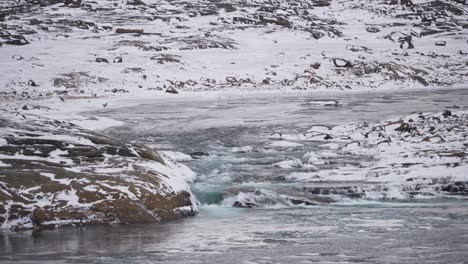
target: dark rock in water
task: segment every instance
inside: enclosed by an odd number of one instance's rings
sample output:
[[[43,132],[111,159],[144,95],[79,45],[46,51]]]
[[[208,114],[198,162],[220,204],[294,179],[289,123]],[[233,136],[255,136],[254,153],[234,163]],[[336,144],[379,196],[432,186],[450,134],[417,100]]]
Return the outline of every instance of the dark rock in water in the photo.
[[[140,6],[145,6],[146,4],[146,3],[140,0],[128,0],[127,3],[127,5],[139,6],[142,5]]]
[[[97,58],[96,57],[95,62],[100,63],[109,63],[109,61],[107,59],[103,58]]]
[[[1,22],[5,21],[6,17],[7,14],[5,13],[0,13],[0,22]]]
[[[143,34],[144,32],[144,30],[142,29],[129,29],[121,28],[117,28],[115,32],[115,33],[120,34]]]
[[[236,196],[232,206],[240,208],[258,208],[276,206],[292,206],[303,205],[307,206],[316,205],[326,200],[315,201],[304,197],[298,197],[281,194],[268,190],[259,189],[252,192],[240,193]],[[328,199],[326,202],[330,201],[332,199]]]
[[[437,46],[446,46],[447,42],[446,44],[446,41],[438,41],[434,44]]]
[[[175,89],[176,88],[170,87],[168,88],[167,89],[165,92],[167,93],[176,94],[180,93]]]
[[[198,152],[193,152],[188,154],[193,158],[198,158],[204,156],[209,156],[209,154],[205,152],[197,151]]]
[[[197,210],[196,203],[187,184],[174,168],[178,165],[167,160],[151,149],[143,145],[118,140],[91,131],[85,130],[71,124],[29,115],[26,120],[15,114],[2,112],[0,120],[0,186],[8,186],[0,191],[0,220],[4,227],[19,229],[40,227],[44,228],[65,225],[132,223],[156,223],[195,214]]]

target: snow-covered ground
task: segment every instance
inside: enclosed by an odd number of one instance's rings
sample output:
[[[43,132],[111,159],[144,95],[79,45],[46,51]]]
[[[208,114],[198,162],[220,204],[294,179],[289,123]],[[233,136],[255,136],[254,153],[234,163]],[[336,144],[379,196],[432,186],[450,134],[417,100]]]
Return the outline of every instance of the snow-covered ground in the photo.
[[[417,0],[412,7],[389,4],[384,1],[355,0],[351,1],[232,1],[215,3],[210,1],[176,1],[148,0],[138,6],[139,1],[113,0],[75,1],[41,0],[42,7],[26,1],[2,1],[0,14],[7,14],[1,23],[0,72],[0,99],[3,105],[10,105],[12,101],[24,100],[30,103],[50,98],[57,102],[81,97],[80,102],[95,98],[119,96],[128,98],[143,94],[148,97],[158,97],[170,87],[180,92],[191,91],[236,90],[242,92],[253,90],[371,90],[417,88],[465,85],[467,72],[466,61],[468,52],[467,41],[466,6],[452,1]],[[399,37],[412,37],[413,49],[408,49],[408,42],[400,48]],[[122,29],[141,30],[136,33],[120,33]]]

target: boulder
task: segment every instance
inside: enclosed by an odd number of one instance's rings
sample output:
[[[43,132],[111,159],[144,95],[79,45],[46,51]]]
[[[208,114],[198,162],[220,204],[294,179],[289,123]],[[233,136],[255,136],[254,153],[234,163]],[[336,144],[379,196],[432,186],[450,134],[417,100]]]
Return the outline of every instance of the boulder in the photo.
[[[63,225],[112,224],[116,223],[129,224],[155,223],[193,215],[197,213],[197,203],[185,179],[187,167],[183,168],[169,158],[143,145],[119,140],[75,126],[69,123],[37,117],[33,115],[18,115],[3,112],[0,119],[0,223],[5,228],[21,229],[41,227],[53,227]]]

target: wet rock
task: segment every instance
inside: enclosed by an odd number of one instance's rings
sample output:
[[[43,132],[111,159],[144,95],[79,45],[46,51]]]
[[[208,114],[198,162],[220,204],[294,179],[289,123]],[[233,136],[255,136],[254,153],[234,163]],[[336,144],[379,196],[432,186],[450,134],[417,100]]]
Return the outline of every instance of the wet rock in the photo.
[[[209,154],[205,152],[199,151],[195,151],[197,152],[193,152],[189,153],[190,156],[195,159],[205,156],[209,156]]]
[[[320,203],[304,197],[295,197],[277,193],[269,190],[259,189],[252,192],[242,192],[237,195],[234,200],[232,204],[233,207],[242,208],[259,208],[277,206],[293,206],[302,205],[306,206],[317,205]]]
[[[127,5],[140,6],[145,6],[146,4],[146,3],[140,0],[128,0],[127,3]]]
[[[121,28],[117,28],[115,31],[115,33],[120,34],[143,34],[144,32],[144,30],[142,29],[129,29]]]

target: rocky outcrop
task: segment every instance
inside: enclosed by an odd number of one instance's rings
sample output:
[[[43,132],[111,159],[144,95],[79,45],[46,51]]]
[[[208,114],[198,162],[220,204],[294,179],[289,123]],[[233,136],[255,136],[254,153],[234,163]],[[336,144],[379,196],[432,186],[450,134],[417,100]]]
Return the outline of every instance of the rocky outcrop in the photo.
[[[261,208],[276,207],[299,206],[310,206],[334,202],[334,200],[330,198],[318,197],[319,196],[309,197],[292,196],[284,194],[280,194],[270,190],[260,189],[256,190],[251,192],[240,192],[234,197],[229,200],[228,198],[228,204],[234,207],[243,208]]]
[[[153,223],[175,219],[196,214],[197,210],[196,200],[192,194],[186,180],[193,179],[194,175],[189,173],[186,167],[173,161],[167,156],[158,153],[143,145],[122,141],[78,127],[69,123],[42,118],[31,115],[18,115],[2,112],[0,119],[0,222],[2,228],[13,228],[17,229],[63,225],[101,224],[118,223]]]

